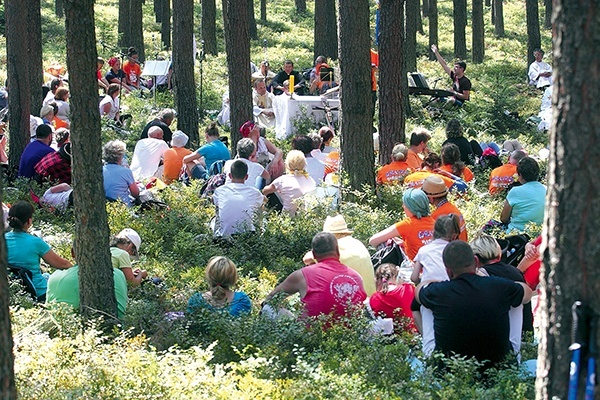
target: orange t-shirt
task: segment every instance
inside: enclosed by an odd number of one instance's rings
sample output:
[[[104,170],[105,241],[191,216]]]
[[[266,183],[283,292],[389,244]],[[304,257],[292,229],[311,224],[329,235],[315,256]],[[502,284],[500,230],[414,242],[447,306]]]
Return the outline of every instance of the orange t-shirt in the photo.
[[[371,81],[372,91],[376,91],[377,89],[377,78],[376,73],[379,66],[379,57],[378,52],[374,51],[376,50],[371,49],[370,51],[371,71]]]
[[[419,219],[415,217],[409,217],[395,224],[395,227],[399,235],[404,242],[404,249],[408,258],[412,261],[420,248],[433,240],[434,220],[430,215]]]
[[[462,214],[455,205],[447,201],[440,206],[434,210],[431,216],[435,221],[439,217],[443,215],[453,214],[458,216],[460,229],[459,240],[463,241],[468,242],[468,233],[466,228],[466,224],[464,218]]]
[[[139,87],[139,78],[141,75],[141,69],[140,65],[136,63],[132,65],[128,60],[124,62],[122,69],[126,76],[129,82],[134,86]]]
[[[331,152],[330,152],[325,160],[325,175],[329,174],[330,173],[337,173],[337,172],[339,168],[339,152],[335,151]]]
[[[505,164],[492,170],[491,175],[490,173],[489,192],[491,194],[495,194],[509,186],[511,184],[515,182],[515,176],[517,173],[517,167],[512,164]]]
[[[420,169],[422,165],[422,158],[415,152],[409,149],[407,157],[406,162],[411,169],[416,170]]]
[[[469,182],[474,178],[474,174],[473,173],[466,165],[461,176],[465,182]],[[448,172],[452,174],[454,174],[452,170],[452,165],[447,164],[442,166],[438,169]]]
[[[168,184],[175,180],[179,179],[179,174],[183,165],[183,158],[193,152],[188,149],[180,147],[175,147],[166,151],[163,155],[163,161],[164,165],[163,174],[163,178],[164,182]]]
[[[411,169],[405,161],[394,161],[384,166],[378,171],[377,178],[377,184],[395,183],[402,184],[405,177],[413,171]]]
[[[422,187],[424,180],[428,177],[432,175],[436,175],[441,177],[449,190],[454,184],[454,180],[450,178],[443,175],[432,173],[434,172],[423,170],[421,171],[417,171],[409,175],[404,178],[404,185],[409,188],[418,189]]]

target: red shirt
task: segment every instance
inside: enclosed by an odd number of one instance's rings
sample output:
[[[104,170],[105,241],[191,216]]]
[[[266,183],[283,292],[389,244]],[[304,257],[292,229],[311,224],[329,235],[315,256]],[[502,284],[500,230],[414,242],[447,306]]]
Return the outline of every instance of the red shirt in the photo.
[[[409,318],[411,321],[408,327],[411,331],[416,331],[413,319],[413,315],[410,307],[414,296],[415,289],[413,285],[409,283],[402,283],[386,293],[376,292],[371,296],[369,302],[373,312],[377,315],[383,314],[383,317],[397,319],[400,317]]]
[[[71,163],[62,158],[59,152],[52,152],[43,157],[34,167],[35,172],[43,179],[53,182],[57,181],[60,183],[66,183],[71,184]]]

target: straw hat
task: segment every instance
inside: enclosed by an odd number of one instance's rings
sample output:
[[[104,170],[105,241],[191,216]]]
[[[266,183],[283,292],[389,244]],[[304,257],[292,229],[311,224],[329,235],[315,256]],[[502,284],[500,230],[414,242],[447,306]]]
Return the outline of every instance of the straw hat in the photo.
[[[325,221],[323,227],[323,231],[326,232],[335,234],[336,233],[352,233],[353,231],[348,229],[348,227],[344,218],[341,214],[339,214],[333,217],[328,216]]]
[[[422,187],[422,189],[428,197],[436,198],[446,196],[448,192],[448,189],[443,180],[440,176],[435,175],[431,175],[424,180]]]

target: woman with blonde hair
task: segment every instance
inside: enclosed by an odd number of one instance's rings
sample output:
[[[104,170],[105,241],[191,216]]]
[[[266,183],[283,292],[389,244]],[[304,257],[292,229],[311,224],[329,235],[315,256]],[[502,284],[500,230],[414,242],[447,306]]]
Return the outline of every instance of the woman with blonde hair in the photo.
[[[265,196],[269,196],[269,205],[277,210],[282,210],[288,212],[291,216],[295,215],[297,208],[295,200],[301,197],[305,194],[315,189],[316,184],[313,178],[311,178],[306,170],[306,160],[304,154],[298,150],[293,150],[288,153],[285,162],[286,170],[286,174],[281,176],[265,187],[262,192]]]
[[[239,315],[250,313],[252,305],[248,296],[243,292],[231,290],[238,281],[238,276],[236,266],[231,260],[223,256],[215,256],[210,259],[206,267],[205,274],[209,289],[207,292],[194,294],[188,302],[187,310],[189,314],[201,309],[207,309],[211,311],[223,310],[228,312],[232,316],[241,316]]]

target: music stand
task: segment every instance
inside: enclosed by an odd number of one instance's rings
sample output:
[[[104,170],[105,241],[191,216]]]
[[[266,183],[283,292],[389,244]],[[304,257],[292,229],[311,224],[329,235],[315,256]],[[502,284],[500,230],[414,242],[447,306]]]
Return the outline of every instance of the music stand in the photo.
[[[322,82],[330,82],[330,83],[334,81],[334,70],[333,68],[321,67],[319,74],[319,80]]]
[[[167,75],[171,61],[167,60],[161,61],[156,60],[154,61],[146,61],[144,68],[141,75],[148,76],[152,76],[153,81],[154,97],[154,105],[156,108],[156,90],[157,92],[156,83],[156,76],[162,76]]]

